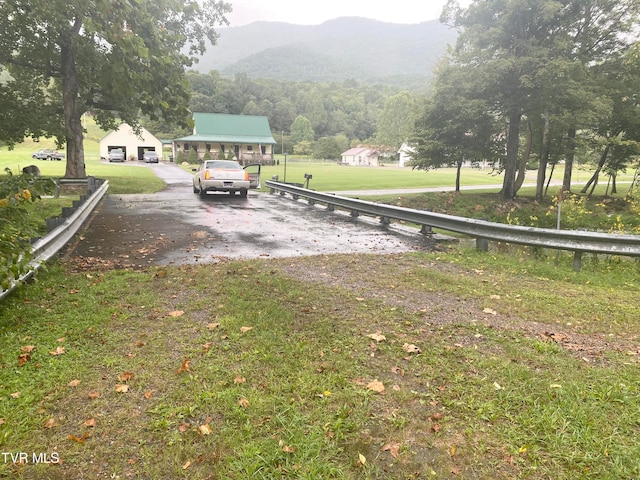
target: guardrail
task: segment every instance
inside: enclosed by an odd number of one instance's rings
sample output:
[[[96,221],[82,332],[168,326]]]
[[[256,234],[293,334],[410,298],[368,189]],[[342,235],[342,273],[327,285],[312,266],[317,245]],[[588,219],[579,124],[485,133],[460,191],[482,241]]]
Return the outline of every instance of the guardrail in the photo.
[[[596,253],[636,257],[640,257],[640,236],[569,230],[562,230],[517,226],[491,222],[381,204],[305,189],[297,186],[271,181],[264,182],[272,194],[279,191],[281,195],[288,193],[296,200],[301,197],[307,199],[311,205],[317,202],[326,204],[330,212],[337,207],[349,211],[355,217],[361,214],[378,217],[382,223],[389,223],[391,219],[409,222],[422,226],[421,233],[430,233],[432,228],[463,234],[476,238],[477,247],[486,251],[489,240],[569,251],[574,252],[573,267],[576,272],[580,270],[583,253]]]
[[[74,201],[73,207],[65,207],[62,216],[47,220],[47,226],[50,231],[43,237],[32,243],[32,257],[28,271],[24,274],[6,290],[0,290],[0,301],[4,298],[22,283],[32,277],[38,269],[60,251],[78,231],[90,215],[95,207],[103,197],[108,189],[108,181],[90,177],[87,187],[87,195],[82,195],[79,201]]]

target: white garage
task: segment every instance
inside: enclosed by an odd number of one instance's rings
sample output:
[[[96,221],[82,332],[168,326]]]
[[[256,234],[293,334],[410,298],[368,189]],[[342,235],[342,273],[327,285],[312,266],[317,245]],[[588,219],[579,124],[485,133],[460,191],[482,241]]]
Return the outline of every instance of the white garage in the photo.
[[[163,157],[163,143],[142,126],[138,137],[131,127],[123,122],[118,129],[110,132],[101,139],[99,145],[101,159],[106,160],[110,151],[117,148],[122,149],[125,153],[126,160],[131,161],[142,161],[144,153],[148,151],[155,151],[161,160]]]

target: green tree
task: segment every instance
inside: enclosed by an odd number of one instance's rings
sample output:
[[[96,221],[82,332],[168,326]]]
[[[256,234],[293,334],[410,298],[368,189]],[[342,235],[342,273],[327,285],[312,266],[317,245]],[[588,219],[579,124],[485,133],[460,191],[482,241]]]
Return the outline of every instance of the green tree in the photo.
[[[8,128],[4,121],[0,126],[0,139],[14,144],[21,136],[54,136],[59,144],[67,143],[66,178],[86,178],[84,162],[82,115],[91,110],[98,124],[105,129],[115,128],[121,120],[138,127],[140,113],[152,119],[165,118],[186,125],[189,121],[189,88],[184,69],[192,64],[194,55],[204,52],[206,39],[215,44],[217,36],[214,26],[226,23],[225,14],[231,10],[230,4],[215,0],[206,0],[202,5],[194,0],[147,0],[114,3],[108,0],[18,0],[0,2],[0,65],[10,73],[12,79],[0,86],[0,97],[12,96],[17,100],[9,105],[13,110],[1,119],[15,119],[15,128]],[[23,95],[26,90],[43,100],[37,109],[29,110],[31,100]]]
[[[406,91],[391,96],[384,102],[384,108],[378,119],[377,125],[376,142],[380,144],[387,145],[397,150],[408,139],[412,132],[421,107],[421,102],[416,96]]]
[[[299,143],[305,141],[310,142],[314,142],[314,130],[310,120],[305,117],[301,115],[298,115],[293,122],[290,127],[290,131],[291,141],[294,146]]]

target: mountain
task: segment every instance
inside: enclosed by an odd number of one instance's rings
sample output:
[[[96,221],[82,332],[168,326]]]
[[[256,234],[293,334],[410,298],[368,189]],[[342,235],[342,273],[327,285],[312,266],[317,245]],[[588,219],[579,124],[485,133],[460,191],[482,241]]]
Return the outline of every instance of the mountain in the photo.
[[[210,47],[194,68],[203,74],[216,69],[224,76],[233,76],[238,73],[245,73],[252,78],[264,78],[294,81],[337,81],[353,79],[363,82],[391,83],[396,84],[417,82],[424,85],[424,79],[430,77],[437,62],[446,52],[447,46],[455,43],[457,32],[435,20],[411,25],[387,23],[358,17],[342,17],[317,25],[298,25],[276,22],[257,22],[244,26],[219,29],[220,37],[216,46]]]

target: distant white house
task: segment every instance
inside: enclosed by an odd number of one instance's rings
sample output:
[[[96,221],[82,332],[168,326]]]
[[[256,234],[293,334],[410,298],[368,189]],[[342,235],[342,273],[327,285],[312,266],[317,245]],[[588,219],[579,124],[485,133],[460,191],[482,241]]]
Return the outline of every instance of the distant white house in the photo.
[[[341,162],[343,165],[364,166],[372,166],[376,167],[379,166],[379,161],[380,153],[374,149],[366,147],[355,147],[357,148],[352,148],[346,151],[341,154]]]
[[[404,167],[408,163],[412,161],[412,155],[414,152],[412,148],[406,143],[403,143],[398,152],[399,156],[399,162],[398,167]]]
[[[100,153],[101,158],[106,159],[110,151],[117,148],[122,149],[125,153],[126,160],[143,160],[143,154],[147,151],[155,151],[161,159],[162,155],[163,146],[162,142],[142,126],[139,137],[128,124],[122,123],[117,129],[110,132],[101,139],[99,143]]]

